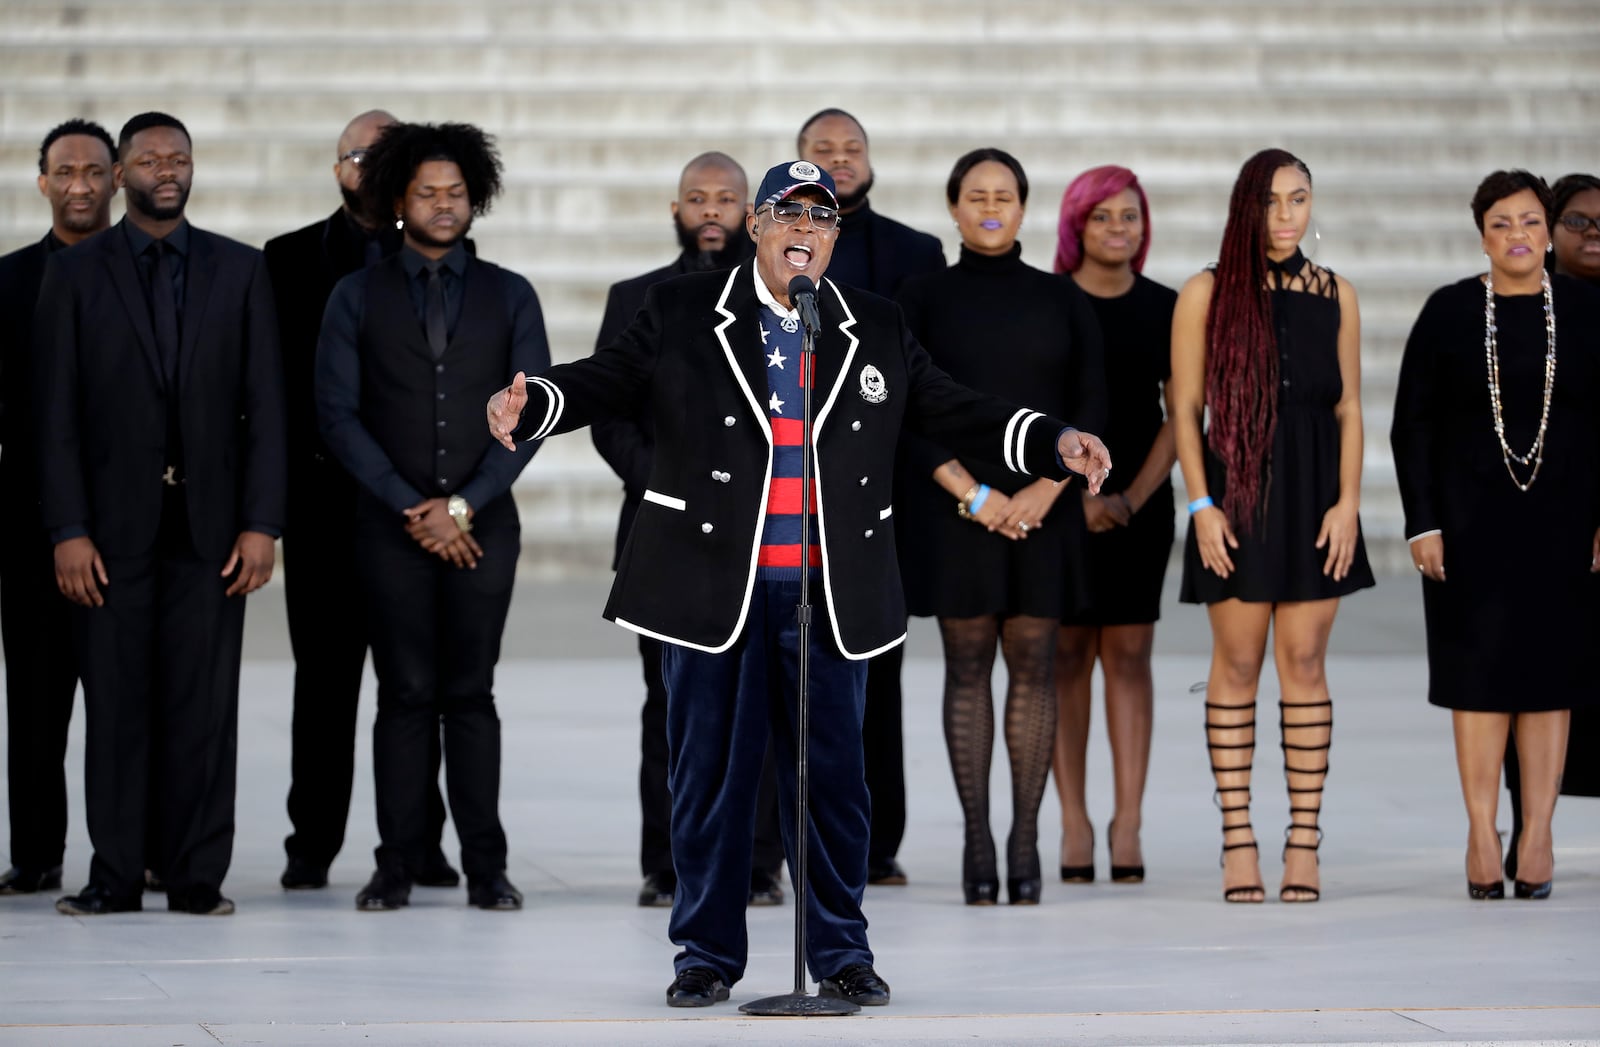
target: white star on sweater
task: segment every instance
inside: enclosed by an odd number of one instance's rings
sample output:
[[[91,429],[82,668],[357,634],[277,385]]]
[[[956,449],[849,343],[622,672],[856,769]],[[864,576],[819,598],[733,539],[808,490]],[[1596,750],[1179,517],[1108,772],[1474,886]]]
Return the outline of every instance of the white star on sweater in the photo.
[[[781,355],[781,349],[775,349],[772,353],[767,355],[768,366],[783,369],[784,362],[787,358]]]
[[[784,402],[773,392],[769,404],[770,410],[781,415]]]

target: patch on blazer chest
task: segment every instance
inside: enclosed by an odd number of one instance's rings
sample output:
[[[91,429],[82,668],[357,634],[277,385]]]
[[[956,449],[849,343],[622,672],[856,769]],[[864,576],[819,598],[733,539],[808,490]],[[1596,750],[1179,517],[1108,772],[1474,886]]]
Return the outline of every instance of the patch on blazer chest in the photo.
[[[884,402],[888,396],[885,380],[881,372],[873,365],[869,363],[864,366],[859,375],[859,392],[861,397],[869,403],[876,404]]]

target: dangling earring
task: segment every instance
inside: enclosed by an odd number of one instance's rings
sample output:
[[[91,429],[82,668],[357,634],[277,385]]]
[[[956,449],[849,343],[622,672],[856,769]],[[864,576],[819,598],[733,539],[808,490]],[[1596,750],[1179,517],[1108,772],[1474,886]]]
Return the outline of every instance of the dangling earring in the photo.
[[[397,212],[395,219],[395,226],[396,230],[403,230],[404,226],[403,216]]]
[[[1553,242],[1547,242],[1547,253],[1553,253]]]

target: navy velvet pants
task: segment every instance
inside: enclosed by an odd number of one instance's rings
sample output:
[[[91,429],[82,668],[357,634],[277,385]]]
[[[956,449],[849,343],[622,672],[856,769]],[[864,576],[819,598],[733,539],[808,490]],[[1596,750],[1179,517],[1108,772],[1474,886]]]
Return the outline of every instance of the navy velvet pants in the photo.
[[[678,882],[669,935],[681,947],[674,968],[711,967],[731,986],[744,975],[749,945],[745,920],[759,779],[770,733],[776,763],[782,835],[794,883],[796,754],[795,725],[798,678],[798,581],[756,581],[743,636],[726,653],[711,654],[671,644],[664,647],[663,670],[668,692],[667,724],[672,847]],[[861,904],[865,888],[870,815],[861,741],[866,662],[845,660],[835,647],[819,582],[812,582],[814,616],[810,634],[809,743],[810,807],[806,962],[814,978],[830,977],[852,963],[873,963]]]

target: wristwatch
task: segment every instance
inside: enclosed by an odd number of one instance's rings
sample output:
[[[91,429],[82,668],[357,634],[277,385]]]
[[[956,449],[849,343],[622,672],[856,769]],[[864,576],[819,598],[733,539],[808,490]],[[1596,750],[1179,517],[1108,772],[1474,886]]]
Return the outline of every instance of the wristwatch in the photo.
[[[449,497],[447,504],[448,513],[462,533],[469,532],[473,527],[470,519],[471,507],[464,497],[457,495]]]

